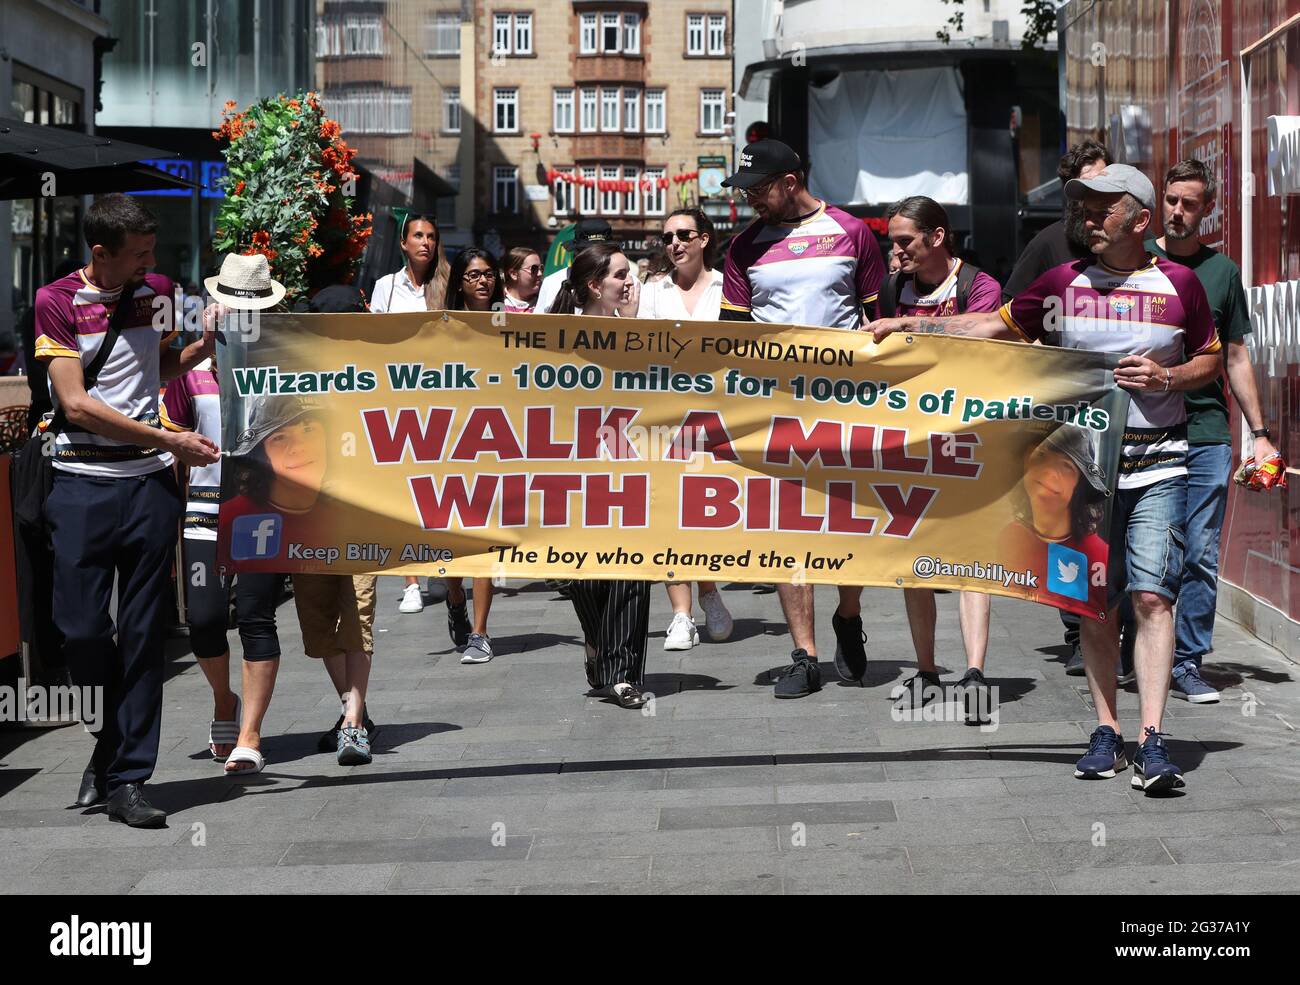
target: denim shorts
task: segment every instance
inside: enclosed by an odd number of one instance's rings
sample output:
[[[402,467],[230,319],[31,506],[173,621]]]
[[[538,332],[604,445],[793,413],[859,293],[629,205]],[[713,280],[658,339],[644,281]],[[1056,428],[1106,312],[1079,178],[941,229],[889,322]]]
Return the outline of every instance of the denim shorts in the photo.
[[[1183,574],[1184,563],[1187,485],[1186,475],[1161,480],[1143,487],[1117,490],[1112,507],[1109,574],[1109,606],[1114,607],[1125,593],[1148,592],[1157,594],[1172,602],[1176,601]]]

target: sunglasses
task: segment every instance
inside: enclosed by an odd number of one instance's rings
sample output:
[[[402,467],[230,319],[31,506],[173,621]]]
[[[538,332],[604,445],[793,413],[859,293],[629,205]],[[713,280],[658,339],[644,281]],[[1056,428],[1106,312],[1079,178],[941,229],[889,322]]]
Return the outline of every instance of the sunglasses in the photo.
[[[746,199],[755,199],[765,197],[771,189],[783,176],[778,175],[756,186],[742,190],[743,194]]]
[[[521,270],[535,275],[541,274],[544,268],[541,264],[536,264],[525,267],[522,267]]]
[[[482,280],[495,280],[497,275],[495,271],[489,270],[483,271],[479,269],[474,271],[467,271],[463,276],[464,280],[471,283],[476,283]]]
[[[663,233],[661,238],[665,247],[671,246],[675,237],[678,242],[688,243],[703,234],[695,230],[683,229],[676,229],[678,230]]]

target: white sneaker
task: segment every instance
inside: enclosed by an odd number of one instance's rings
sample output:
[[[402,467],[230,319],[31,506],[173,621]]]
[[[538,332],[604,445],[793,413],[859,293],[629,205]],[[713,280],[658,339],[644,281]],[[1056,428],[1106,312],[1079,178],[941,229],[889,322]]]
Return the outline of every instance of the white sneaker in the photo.
[[[721,642],[730,637],[734,627],[733,620],[718,590],[700,594],[698,600],[705,613],[705,628],[713,642]]]
[[[675,613],[666,633],[663,649],[667,651],[682,651],[690,649],[699,643],[699,635],[693,619],[684,613]]]
[[[420,586],[418,582],[407,585],[404,589],[401,601],[399,605],[399,612],[405,614],[418,613],[423,611],[424,604]]]
[[[471,633],[466,647],[461,658],[461,664],[479,664],[489,662],[493,657],[493,653],[490,638],[483,634]]]

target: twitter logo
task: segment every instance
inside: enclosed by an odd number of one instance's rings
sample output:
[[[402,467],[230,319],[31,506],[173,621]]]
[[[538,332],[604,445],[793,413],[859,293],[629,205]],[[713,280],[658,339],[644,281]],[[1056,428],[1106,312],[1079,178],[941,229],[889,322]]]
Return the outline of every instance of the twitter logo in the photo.
[[[1048,576],[1047,586],[1049,591],[1063,596],[1085,602],[1088,597],[1088,562],[1086,554],[1060,544],[1048,544],[1047,572]]]

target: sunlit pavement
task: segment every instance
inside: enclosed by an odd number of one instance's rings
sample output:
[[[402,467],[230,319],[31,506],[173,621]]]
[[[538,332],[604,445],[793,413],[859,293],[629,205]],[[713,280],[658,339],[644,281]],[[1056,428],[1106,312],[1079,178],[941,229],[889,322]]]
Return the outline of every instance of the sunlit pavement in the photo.
[[[514,583],[496,599],[490,625],[497,659],[465,667],[450,647],[443,605],[399,616],[400,579],[384,578],[369,707],[380,727],[372,766],[345,768],[315,746],[339,711],[323,668],[302,654],[292,602],[280,608],[283,661],[262,744],[268,768],[255,778],[228,780],[205,750],[211,693],[182,640],[169,667],[161,760],[147,792],[171,816],[168,828],[142,832],[111,823],[101,811],[69,808],[92,743],[81,727],[0,732],[0,890],[13,893],[384,892],[1144,892],[1300,892],[1300,669],[1224,620],[1205,677],[1226,690],[1217,706],[1170,700],[1166,725],[1172,757],[1186,772],[1187,790],[1156,800],[1130,788],[1130,775],[1085,783],[1071,774],[1094,722],[1084,679],[1065,676],[1060,621],[1051,609],[995,598],[987,676],[998,689],[995,727],[975,728],[958,721],[899,721],[889,691],[911,672],[911,646],[899,592],[871,589],[863,600],[870,666],[865,688],[840,683],[831,661],[833,589],[816,592],[824,689],[799,701],[774,701],[765,674],[788,660],[790,646],[776,596],[736,584],[723,592],[737,625],[726,643],[705,642],[687,653],[662,652],[670,612],[663,589],[654,589],[647,687],[656,699],[640,712],[586,696],[581,639],[572,606],[540,583]],[[947,682],[964,670],[954,595],[940,596],[939,661]],[[1130,756],[1138,736],[1136,691],[1120,699]]]

